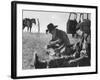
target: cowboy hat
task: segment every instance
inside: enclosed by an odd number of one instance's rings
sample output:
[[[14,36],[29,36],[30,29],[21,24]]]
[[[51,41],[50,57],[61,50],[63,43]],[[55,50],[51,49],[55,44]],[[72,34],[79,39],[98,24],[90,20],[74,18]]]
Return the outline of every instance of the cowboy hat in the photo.
[[[47,25],[47,29],[46,32],[50,31],[48,32],[50,32],[56,28],[57,27],[59,26],[52,24],[54,23],[51,23]]]

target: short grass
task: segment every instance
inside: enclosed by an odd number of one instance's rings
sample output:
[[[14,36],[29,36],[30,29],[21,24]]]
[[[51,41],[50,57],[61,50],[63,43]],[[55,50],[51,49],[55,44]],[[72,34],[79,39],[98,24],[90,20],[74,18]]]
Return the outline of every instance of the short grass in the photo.
[[[34,56],[34,52],[38,52],[36,53],[38,54],[40,58],[45,59],[43,58],[47,58],[47,55],[44,53],[46,53],[45,46],[47,45],[51,38],[51,36],[44,33],[37,33],[23,32],[22,35],[22,69],[34,69],[34,60],[33,62],[34,58],[33,60]],[[68,35],[69,38],[71,43],[73,43],[77,41],[70,36],[72,35]]]

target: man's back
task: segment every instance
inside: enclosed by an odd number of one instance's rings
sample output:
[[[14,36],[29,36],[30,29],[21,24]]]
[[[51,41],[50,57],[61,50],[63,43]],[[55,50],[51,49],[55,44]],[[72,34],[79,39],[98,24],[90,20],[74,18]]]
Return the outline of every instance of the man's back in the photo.
[[[62,31],[63,30],[56,29],[56,35],[62,42],[63,43],[67,46],[68,45],[70,45],[70,42],[66,32]]]

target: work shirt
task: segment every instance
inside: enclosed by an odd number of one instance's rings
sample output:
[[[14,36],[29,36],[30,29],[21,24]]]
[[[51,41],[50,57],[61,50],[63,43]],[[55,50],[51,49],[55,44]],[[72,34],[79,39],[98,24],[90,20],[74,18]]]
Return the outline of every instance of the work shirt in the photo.
[[[62,31],[63,30],[56,29],[55,33],[53,34],[52,35],[52,40],[50,41],[54,41],[59,40],[58,44],[61,46],[63,45],[63,48],[65,48],[64,54],[67,55],[71,54],[70,53],[70,49],[69,45],[70,47],[70,42],[66,32]],[[57,44],[57,43],[56,42],[56,44]]]

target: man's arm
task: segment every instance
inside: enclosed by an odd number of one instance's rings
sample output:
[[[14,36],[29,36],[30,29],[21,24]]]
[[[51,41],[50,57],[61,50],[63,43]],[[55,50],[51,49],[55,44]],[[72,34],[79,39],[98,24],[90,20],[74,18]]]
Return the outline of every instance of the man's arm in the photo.
[[[82,55],[81,57],[73,59],[68,62],[69,64],[73,62],[76,62],[84,58]]]
[[[53,45],[60,42],[60,40],[58,39],[54,41],[50,41],[49,44],[52,45]]]
[[[88,55],[87,55],[85,50],[81,50],[80,55],[80,57],[78,58],[73,59],[69,61],[69,63],[76,62],[82,60],[84,58],[88,58]]]
[[[66,33],[63,33],[61,37],[63,42],[65,43],[63,44],[67,47],[70,47],[70,42],[68,37]]]

